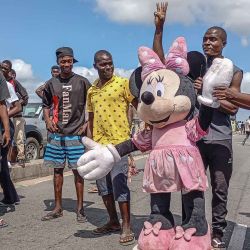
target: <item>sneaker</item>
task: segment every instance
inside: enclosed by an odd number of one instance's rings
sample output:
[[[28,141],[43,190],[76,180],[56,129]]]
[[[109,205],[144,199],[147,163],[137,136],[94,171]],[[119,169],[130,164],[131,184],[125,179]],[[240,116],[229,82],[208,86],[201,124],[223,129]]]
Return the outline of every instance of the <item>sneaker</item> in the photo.
[[[217,249],[226,249],[225,243],[222,239],[222,236],[217,234],[214,234],[212,238],[212,240],[211,244],[214,250]]]

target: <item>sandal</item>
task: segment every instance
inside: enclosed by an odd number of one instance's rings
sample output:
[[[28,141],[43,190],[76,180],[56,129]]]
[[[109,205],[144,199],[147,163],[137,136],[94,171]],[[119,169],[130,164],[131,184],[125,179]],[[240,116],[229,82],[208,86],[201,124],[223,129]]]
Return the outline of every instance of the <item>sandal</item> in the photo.
[[[63,212],[64,211],[60,210],[57,212],[49,212],[49,213],[40,219],[43,221],[47,221],[58,218],[63,216]]]
[[[2,219],[0,219],[0,228],[3,228],[8,226],[8,224]]]
[[[88,193],[98,193],[98,190],[96,186],[94,186],[88,189]]]
[[[131,234],[121,234],[120,239],[119,241],[120,245],[124,246],[131,245],[135,243],[135,236],[133,232],[129,233]]]
[[[110,226],[110,224],[108,223],[103,226],[95,229],[91,232],[95,235],[103,235],[112,233],[119,232],[121,229],[120,225],[119,227],[114,227]]]
[[[82,223],[87,222],[87,215],[86,217],[83,207],[81,210],[77,212],[77,218],[76,219],[78,223]]]
[[[25,159],[18,159],[17,164],[21,166],[23,168],[27,167],[26,166],[25,163]]]

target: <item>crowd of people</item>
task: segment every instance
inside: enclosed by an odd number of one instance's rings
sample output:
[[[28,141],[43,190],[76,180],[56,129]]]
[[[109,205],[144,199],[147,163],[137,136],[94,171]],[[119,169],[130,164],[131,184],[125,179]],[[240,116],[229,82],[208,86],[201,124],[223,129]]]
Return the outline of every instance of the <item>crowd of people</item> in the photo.
[[[245,135],[247,131],[249,131],[250,130],[249,125],[249,117],[244,121],[236,121],[235,119],[231,120],[232,130],[232,131],[241,135]]]
[[[116,145],[130,138],[131,134],[131,120],[128,115],[133,107],[138,107],[129,87],[129,80],[115,75],[114,70],[114,64],[111,53],[106,50],[98,50],[93,57],[93,65],[98,73],[98,79],[91,84],[87,79],[73,72],[73,66],[77,61],[71,47],[61,47],[56,50],[56,65],[51,68],[52,78],[36,90],[37,95],[42,98],[44,117],[48,132],[48,141],[44,158],[44,165],[54,169],[54,183],[55,206],[53,210],[42,217],[42,221],[48,221],[63,216],[62,198],[63,172],[66,165],[73,171],[77,198],[76,211],[76,221],[82,223],[88,221],[83,207],[84,195],[84,180],[77,171],[77,162],[80,156],[86,152],[81,140],[82,136],[86,136],[103,145],[111,144]],[[235,115],[240,107],[250,109],[250,95],[239,92],[243,74],[242,70],[234,65],[232,82],[229,87],[219,87],[215,89],[214,96],[220,101],[220,108],[214,111],[208,135],[202,138],[197,144],[201,154],[205,168],[209,170],[211,178],[212,194],[212,247],[224,248],[223,236],[227,224],[226,219],[227,212],[228,190],[233,167],[232,130],[231,126],[230,115]],[[25,152],[24,148],[25,140],[24,126],[25,122],[22,116],[22,107],[26,105],[28,100],[27,90],[17,81],[10,60],[4,60],[1,65],[0,80],[0,117],[2,126],[1,147],[1,165],[0,180],[3,191],[4,197],[0,205],[19,204],[19,198],[10,177],[7,157],[11,142],[13,137],[17,148],[17,160],[20,165],[25,165]],[[96,182],[98,192],[102,199],[109,216],[108,222],[93,230],[93,234],[103,235],[108,233],[121,232],[119,243],[123,245],[133,244],[135,240],[130,219],[130,191],[127,183],[129,170],[128,161],[134,166],[133,159],[124,156],[115,166],[108,175]],[[211,65],[214,59],[223,57],[223,50],[227,43],[227,34],[223,28],[215,26],[208,29],[203,36],[202,47],[207,60],[207,70]],[[201,94],[203,81],[200,76],[193,83],[197,94]],[[156,23],[155,39],[161,39],[163,27]],[[121,225],[118,218],[115,202],[118,202],[122,221]],[[245,126],[246,139],[242,142],[243,146],[250,134],[250,126]],[[1,218],[0,227],[4,227],[8,224]],[[139,119],[134,121],[139,128]],[[158,18],[159,13],[155,13],[155,19]]]

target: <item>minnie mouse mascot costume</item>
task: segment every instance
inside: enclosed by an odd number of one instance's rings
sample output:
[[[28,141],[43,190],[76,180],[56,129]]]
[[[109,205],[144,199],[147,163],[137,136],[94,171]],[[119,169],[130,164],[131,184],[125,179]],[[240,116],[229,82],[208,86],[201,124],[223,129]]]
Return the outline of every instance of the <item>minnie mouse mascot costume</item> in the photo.
[[[138,100],[137,114],[142,120],[151,126],[151,129],[146,129],[135,135],[129,140],[115,146],[111,144],[104,146],[84,137],[83,142],[86,148],[91,149],[78,160],[78,172],[84,179],[93,180],[101,178],[109,173],[115,162],[119,161],[121,157],[136,150],[144,151],[150,151],[144,171],[143,186],[144,191],[150,194],[151,213],[140,234],[137,247],[138,250],[182,250],[186,249],[199,250],[211,250],[210,230],[206,218],[204,192],[208,186],[204,166],[196,142],[206,135],[213,116],[213,108],[202,104],[200,106],[198,117],[192,118],[196,100],[196,94],[192,82],[187,74],[196,70],[192,70],[194,65],[192,55],[196,56],[197,52],[189,54],[191,63],[187,63],[187,51],[185,39],[180,37],[173,43],[164,64],[154,51],[146,47],[139,47],[138,56],[142,67],[136,69],[130,77],[130,86],[131,92]],[[182,192],[182,200],[185,218],[181,218],[183,224],[176,226],[170,208],[171,192]],[[215,73],[220,76],[224,74],[223,69],[219,68]],[[200,65],[205,61],[202,55],[202,60],[198,60]]]

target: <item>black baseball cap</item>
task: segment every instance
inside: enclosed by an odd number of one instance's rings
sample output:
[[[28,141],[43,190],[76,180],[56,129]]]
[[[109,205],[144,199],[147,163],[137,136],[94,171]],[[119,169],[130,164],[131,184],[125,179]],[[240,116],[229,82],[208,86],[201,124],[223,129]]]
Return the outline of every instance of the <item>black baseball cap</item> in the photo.
[[[65,56],[69,56],[73,57],[73,62],[75,63],[79,61],[75,59],[74,56],[73,49],[69,47],[60,47],[62,48],[58,48],[56,51],[56,56],[58,60],[59,58]]]

